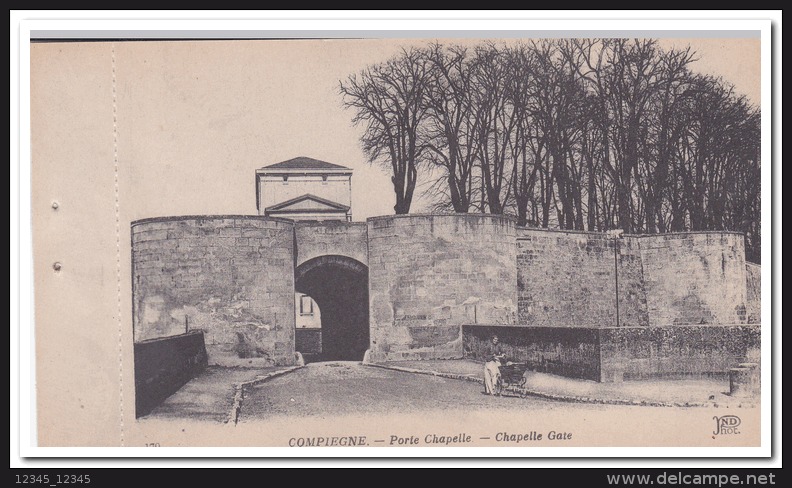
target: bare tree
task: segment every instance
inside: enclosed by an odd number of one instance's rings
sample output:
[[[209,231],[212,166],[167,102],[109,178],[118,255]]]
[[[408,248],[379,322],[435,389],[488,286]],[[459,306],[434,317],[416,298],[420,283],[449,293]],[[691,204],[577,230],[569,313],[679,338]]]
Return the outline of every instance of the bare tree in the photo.
[[[731,86],[719,78],[694,74],[695,58],[690,49],[664,50],[652,39],[562,39],[498,44],[490,42],[470,48],[434,44],[423,50],[404,51],[400,56],[366,70],[340,84],[345,106],[357,109],[353,122],[366,125],[362,142],[371,162],[384,163],[392,172],[398,213],[408,212],[420,167],[438,208],[516,215],[518,225],[596,230],[620,228],[628,232],[647,233],[694,230],[733,230],[745,233],[747,258],[760,261],[760,112],[743,97],[736,96]]]
[[[454,212],[467,213],[471,208],[474,189],[474,171],[478,149],[477,133],[480,122],[477,108],[471,102],[471,83],[470,56],[466,48],[458,46],[444,47],[438,44],[430,46],[429,57],[431,65],[429,84],[426,97],[428,105],[427,131],[429,138],[427,155],[433,164],[445,170],[445,183],[441,188],[447,188],[447,195]]]
[[[535,132],[538,127],[534,120],[531,108],[537,93],[536,82],[536,61],[535,44],[527,45],[522,43],[506,50],[506,63],[511,74],[506,87],[506,97],[515,117],[514,132],[509,139],[509,150],[512,160],[511,181],[517,225],[526,226],[530,220],[535,223],[538,219],[535,187],[545,152],[544,139]]]
[[[678,191],[682,197],[683,204],[674,217],[673,228],[685,227],[694,230],[738,230],[753,234],[752,220],[758,221],[758,213],[746,213],[747,209],[758,208],[759,183],[759,113],[751,108],[743,97],[736,97],[731,86],[724,84],[721,80],[708,76],[697,76],[693,81],[692,95],[686,105],[688,112],[685,137],[681,138],[678,148]]]
[[[644,209],[638,222],[643,222],[643,231],[648,233],[665,232],[666,227],[662,211],[663,200],[667,197],[670,187],[669,171],[673,161],[675,149],[686,129],[688,119],[683,111],[684,103],[694,92],[688,67],[693,60],[694,55],[689,48],[685,50],[671,50],[659,53],[656,62],[658,69],[656,88],[647,113],[647,137],[644,141],[636,183]]]
[[[490,43],[476,48],[475,59],[471,66],[473,104],[476,108],[479,119],[477,149],[482,182],[482,201],[480,207],[482,212],[486,211],[496,214],[503,214],[511,195],[510,172],[512,166],[509,162],[509,140],[516,126],[516,115],[506,96],[509,79],[513,75],[508,68],[503,50]]]
[[[339,84],[344,106],[356,110],[352,122],[365,126],[361,142],[370,162],[385,165],[391,172],[391,179],[396,197],[395,214],[405,214],[409,212],[417,180],[418,170],[422,155],[426,148],[426,143],[421,131],[426,118],[427,105],[426,99],[429,71],[426,50],[411,49],[402,51],[400,55],[386,62],[365,69],[358,75],[351,75],[346,81]]]

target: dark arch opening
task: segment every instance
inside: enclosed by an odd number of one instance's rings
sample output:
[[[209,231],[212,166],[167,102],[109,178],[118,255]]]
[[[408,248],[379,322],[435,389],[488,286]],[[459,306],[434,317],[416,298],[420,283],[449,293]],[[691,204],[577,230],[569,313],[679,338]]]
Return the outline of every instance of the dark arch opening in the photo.
[[[352,360],[357,361],[362,360],[365,352],[369,346],[368,268],[363,264],[351,258],[335,255],[327,255],[311,259],[302,264],[295,269],[295,290],[313,298],[321,311],[321,353],[316,356],[314,360]]]

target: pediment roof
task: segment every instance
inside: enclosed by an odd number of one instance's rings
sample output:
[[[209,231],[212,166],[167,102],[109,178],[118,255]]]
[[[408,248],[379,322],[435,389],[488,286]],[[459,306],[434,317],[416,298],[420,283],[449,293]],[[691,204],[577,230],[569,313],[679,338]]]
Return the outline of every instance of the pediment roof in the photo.
[[[266,208],[265,212],[287,212],[291,211],[308,212],[348,212],[350,207],[310,194],[306,194]]]

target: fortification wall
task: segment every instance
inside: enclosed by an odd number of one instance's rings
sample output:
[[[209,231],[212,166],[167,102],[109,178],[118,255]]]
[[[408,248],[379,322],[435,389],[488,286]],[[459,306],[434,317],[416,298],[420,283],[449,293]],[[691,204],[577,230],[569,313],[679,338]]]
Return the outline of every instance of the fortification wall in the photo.
[[[369,256],[369,282],[371,349],[371,360],[383,360],[445,358],[462,356],[461,324],[512,324],[516,321],[517,291],[515,228],[512,220],[497,216],[474,214],[420,215],[377,217],[368,220]]]
[[[746,324],[746,271],[743,234],[724,232],[696,232],[690,233],[648,235],[640,237],[640,245],[650,326],[714,324]]]
[[[517,229],[517,260],[519,324],[530,326],[569,327],[601,327],[617,325],[617,289],[619,300],[619,326],[647,325],[646,297],[644,293],[639,237],[628,236],[618,239],[609,238],[606,234],[568,231],[553,231],[538,229]],[[618,270],[618,284],[615,278]]]
[[[749,324],[761,323],[761,266],[753,263],[746,263],[746,319]]]
[[[368,260],[367,249],[368,245],[367,238],[367,224],[360,222],[353,223],[338,221],[325,221],[321,222],[295,222],[295,240],[297,244],[296,259],[295,265],[298,266],[314,258],[325,255],[339,255],[349,257],[358,261],[363,264],[367,264]]]
[[[132,229],[133,286],[133,322],[136,341],[175,335],[198,329],[204,330],[210,364],[237,365],[285,365],[294,363],[294,228],[291,222],[252,216],[202,216],[149,219],[133,222]]]

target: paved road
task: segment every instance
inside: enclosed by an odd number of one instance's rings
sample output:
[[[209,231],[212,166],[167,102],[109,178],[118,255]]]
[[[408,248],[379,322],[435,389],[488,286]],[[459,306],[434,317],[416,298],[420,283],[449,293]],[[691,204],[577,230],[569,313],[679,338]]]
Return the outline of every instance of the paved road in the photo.
[[[164,433],[176,425],[183,435],[193,427],[184,420],[214,421],[220,430],[207,430],[201,440],[205,445],[306,446],[340,445],[458,447],[472,445],[485,445],[501,447],[564,446],[645,446],[676,445],[709,446],[730,438],[712,436],[712,417],[723,409],[622,406],[559,402],[537,398],[493,397],[482,393],[483,386],[473,382],[384,369],[348,362],[314,363],[246,390],[236,424],[218,422],[229,409],[229,381],[241,381],[260,372],[253,370],[238,371],[212,370],[194,380],[145,420]],[[758,425],[758,409],[739,410],[744,425]],[[745,436],[744,445],[759,441]]]
[[[327,362],[323,363],[312,363],[299,370],[269,381],[247,391],[240,414],[240,421],[270,418],[274,416],[300,416],[360,414],[379,414],[395,412],[445,410],[450,409],[499,411],[538,409],[568,408],[572,405],[536,398],[495,397],[483,394],[483,386],[478,383],[419,374],[407,373],[366,366],[353,362]]]
[[[259,375],[286,368],[269,368],[265,369],[241,368],[229,368],[210,366],[198,376],[191,380],[152,411],[146,418],[171,419],[184,419],[223,422],[228,421],[235,394],[235,384],[252,380]]]

